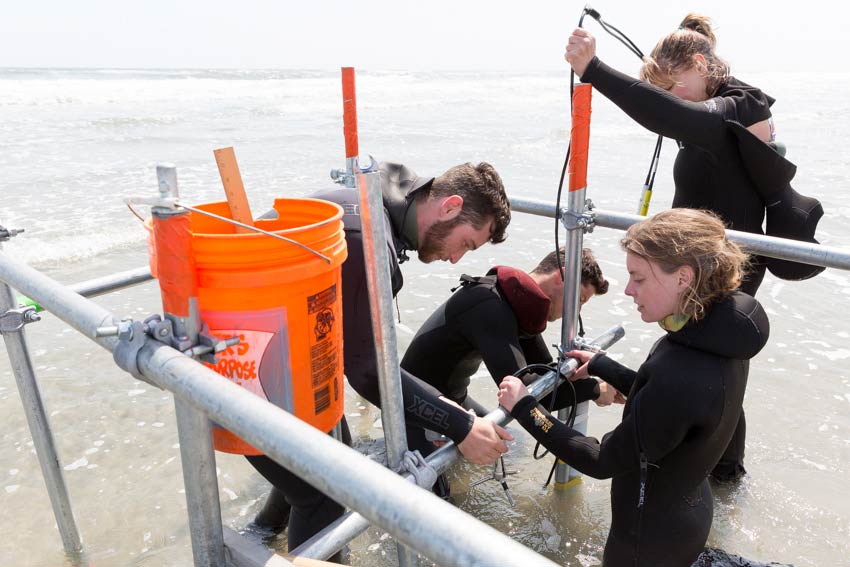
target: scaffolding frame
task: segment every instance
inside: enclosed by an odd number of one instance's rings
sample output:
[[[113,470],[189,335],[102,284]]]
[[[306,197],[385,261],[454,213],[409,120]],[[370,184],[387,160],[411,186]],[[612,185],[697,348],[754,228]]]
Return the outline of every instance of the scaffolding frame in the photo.
[[[187,413],[178,412],[178,421],[192,421],[193,431],[208,429],[211,419],[232,431],[352,510],[295,551],[293,555],[325,559],[333,554],[373,523],[392,534],[399,542],[443,565],[489,566],[503,563],[506,557],[525,565],[551,566],[556,564],[419,487],[411,489],[410,474],[398,475],[235,384],[173,348],[147,337],[136,356],[139,370],[144,380],[174,393],[176,405],[187,407]],[[0,325],[67,557],[81,563],[83,554],[82,538],[77,528],[54,441],[33,368],[24,331],[25,325],[38,320],[34,307],[19,307],[11,288],[19,290],[47,310],[107,350],[114,351],[121,341],[116,336],[98,336],[98,330],[119,325],[119,318],[82,295],[98,295],[147,281],[151,275],[143,268],[66,287],[7,255],[0,247]],[[850,250],[727,230],[727,235],[752,253],[850,271]],[[196,565],[240,565],[227,550],[220,517],[217,492],[208,486],[199,493],[214,502],[189,503],[188,511]],[[545,201],[511,198],[513,211],[564,219],[579,205],[573,202],[561,209]],[[623,230],[646,217],[596,210],[589,204],[584,212],[592,225]],[[208,461],[199,462],[190,445],[181,443],[185,484],[198,483],[198,471],[210,472]],[[437,472],[444,472],[460,454],[451,442],[426,459]],[[530,386],[531,393],[540,399],[556,386],[559,374],[551,371]],[[607,348],[624,335],[620,326],[593,341],[599,348]],[[509,414],[499,407],[485,417],[504,426],[510,419]],[[369,292],[387,297],[388,280],[376,279]],[[403,440],[403,419],[384,420],[384,428],[400,428]],[[558,370],[568,374],[574,370],[577,362],[568,358]],[[343,474],[348,480],[346,489],[333,481]],[[395,349],[395,341],[387,341],[387,348]],[[398,405],[391,411],[403,415]]]

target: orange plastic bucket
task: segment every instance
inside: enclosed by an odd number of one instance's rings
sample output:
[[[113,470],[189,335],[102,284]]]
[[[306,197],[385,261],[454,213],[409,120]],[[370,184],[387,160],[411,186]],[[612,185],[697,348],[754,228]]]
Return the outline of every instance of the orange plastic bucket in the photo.
[[[240,343],[218,354],[218,363],[209,366],[224,376],[325,432],[331,431],[343,415],[342,318],[341,266],[347,255],[341,207],[331,202],[304,198],[275,199],[276,220],[257,220],[255,225],[303,244],[331,259],[330,263],[299,246],[259,233],[236,233],[233,224],[191,212],[192,249],[196,266],[199,305],[202,319],[217,338],[240,336]],[[224,428],[213,426],[215,449],[231,453],[258,455],[262,453]],[[228,203],[216,202],[194,207],[224,217],[230,217]]]

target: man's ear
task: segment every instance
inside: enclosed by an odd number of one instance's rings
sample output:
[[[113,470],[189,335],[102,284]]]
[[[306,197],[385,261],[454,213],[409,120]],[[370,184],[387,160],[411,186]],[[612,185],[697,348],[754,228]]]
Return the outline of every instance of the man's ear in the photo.
[[[442,200],[439,207],[439,221],[445,221],[452,220],[460,214],[463,206],[463,198],[458,195],[452,195],[448,197],[446,197]]]

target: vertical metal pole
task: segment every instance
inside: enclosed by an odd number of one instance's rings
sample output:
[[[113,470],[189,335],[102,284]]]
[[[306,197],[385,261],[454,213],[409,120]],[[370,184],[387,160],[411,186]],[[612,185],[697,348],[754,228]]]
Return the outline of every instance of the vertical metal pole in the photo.
[[[581,268],[581,254],[583,242],[583,232],[579,227],[566,230],[565,254],[564,311],[562,323],[561,345],[565,353],[575,348],[575,338],[577,334],[578,323]],[[559,460],[556,467],[555,476],[555,488],[567,488],[575,479],[580,478],[580,473]],[[586,190],[582,188],[568,193],[568,206],[564,209],[567,215],[580,214],[584,211],[585,194]],[[588,402],[583,402],[577,406],[574,428],[581,433],[587,433]],[[567,409],[560,409],[557,417],[564,422],[568,417]]]
[[[381,187],[380,173],[374,172],[356,175],[363,231],[362,235],[370,306],[376,351],[381,403],[381,413],[387,451],[388,467],[397,471],[402,465],[404,453],[408,449],[406,434],[396,333],[393,319],[390,262]],[[414,552],[398,543],[399,566],[410,567],[418,564],[418,555]]]
[[[561,347],[564,353],[574,349],[578,325],[581,266],[581,255],[583,242],[584,224],[580,219],[585,207],[587,163],[589,143],[591,84],[577,84],[574,89],[572,104],[571,153],[568,169],[569,181],[569,190],[567,198],[567,206],[560,212],[563,224],[566,228],[563,316],[562,322]],[[559,461],[556,467],[555,478],[555,488],[563,488],[580,475],[564,463]],[[576,429],[586,433],[586,420],[588,405],[586,401],[577,407]],[[559,410],[558,417],[562,420],[567,419],[567,410]]]
[[[210,421],[202,411],[175,397],[175,410],[194,559],[196,566],[226,567],[224,544],[216,470],[216,466]],[[172,322],[174,337],[187,337],[192,344],[196,344],[201,325],[196,286],[190,284],[190,289],[184,289],[180,301],[168,301],[163,295],[164,315]],[[158,261],[162,261],[166,254],[183,256],[185,268],[193,273],[185,275],[194,282],[194,265],[189,239],[184,239],[186,244],[156,242]],[[176,169],[173,164],[157,164],[157,175],[161,198],[178,197]],[[167,221],[189,213],[185,209],[177,211],[162,207],[153,207],[152,211],[155,221]],[[172,277],[159,269],[159,278]]]
[[[69,558],[81,557],[82,552],[82,541],[74,516],[64,476],[60,465],[55,443],[36,379],[23,328],[16,331],[2,333],[34,445],[65,551]],[[6,282],[0,282],[0,314],[16,307],[12,290]]]

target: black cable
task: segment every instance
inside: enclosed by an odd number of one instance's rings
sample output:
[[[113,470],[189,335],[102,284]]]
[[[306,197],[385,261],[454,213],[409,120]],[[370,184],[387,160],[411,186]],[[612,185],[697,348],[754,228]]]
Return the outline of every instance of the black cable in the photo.
[[[555,232],[554,236],[555,242],[555,248],[558,270],[563,282],[564,280],[564,267],[561,261],[559,250],[559,227],[561,219],[561,199],[564,180],[567,171],[571,150],[571,137],[567,149],[560,177],[556,198],[555,221]],[[575,81],[575,73],[571,68],[570,75],[570,97],[571,119]],[[578,27],[582,27],[584,18],[590,11],[596,12],[591,8],[585,5],[579,20]]]
[[[579,28],[583,27],[584,16],[589,15],[598,22],[603,29],[624,45],[642,60],[644,55],[641,51],[626,35],[613,25],[604,22],[599,12],[586,4],[582,11],[578,24]],[[561,219],[561,200],[564,180],[568,167],[571,150],[571,140],[569,141],[560,177],[556,198],[554,241],[558,268],[562,281],[564,281],[564,269],[559,252],[559,231]],[[663,137],[659,136],[653,155],[645,185],[651,190],[654,183],[656,167],[660,154]],[[572,428],[577,413],[576,393],[571,381],[567,380],[573,392],[573,402],[570,408],[570,413],[566,423],[568,427]],[[571,118],[575,83],[575,73],[571,68],[570,77],[570,98]],[[533,455],[535,459],[541,459],[548,454],[548,450],[538,457],[539,442],[537,443]],[[558,462],[556,458],[544,487],[548,486]],[[555,402],[557,387],[553,389],[549,412],[553,410]],[[566,357],[563,352],[559,352],[557,366],[560,367]]]
[[[585,7],[586,13],[595,19],[606,32],[622,43],[633,53],[640,58],[643,59],[644,55],[642,51],[622,32],[614,26],[603,21],[603,20],[597,11]]]
[[[598,11],[586,5],[583,11],[597,21],[604,30],[624,45],[639,58],[643,61],[644,57],[643,53],[632,40],[616,27],[604,21]],[[660,160],[661,147],[663,140],[663,136],[659,135],[656,144],[651,161],[644,186],[651,192],[653,188],[658,164]]]

